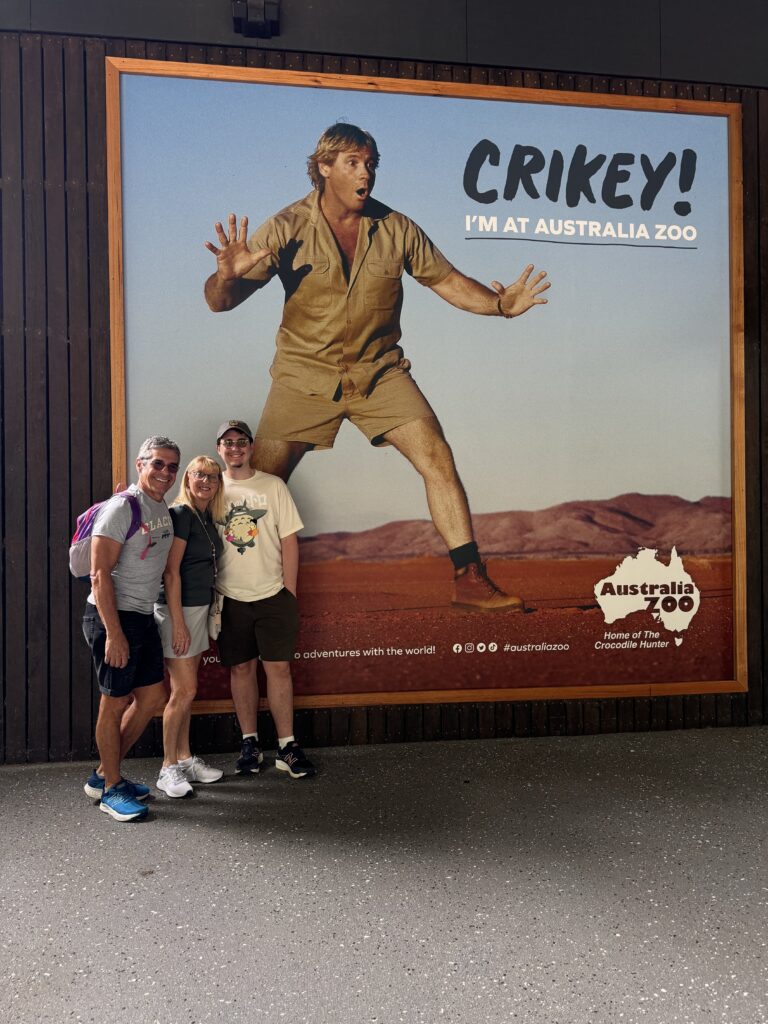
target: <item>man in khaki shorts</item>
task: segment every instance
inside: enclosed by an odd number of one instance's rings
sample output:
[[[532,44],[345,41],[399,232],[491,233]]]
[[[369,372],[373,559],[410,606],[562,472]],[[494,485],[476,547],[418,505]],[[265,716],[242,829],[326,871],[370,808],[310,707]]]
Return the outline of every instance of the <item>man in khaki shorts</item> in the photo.
[[[314,191],[265,222],[248,242],[248,219],[229,214],[227,231],[217,222],[218,246],[205,242],[217,260],[217,269],[205,283],[205,297],[212,312],[232,310],[277,275],[285,288],[285,302],[271,374],[273,382],[254,440],[252,466],[286,480],[307,451],[332,447],[342,420],[349,419],[376,445],[393,444],[423,477],[433,523],[446,544],[454,569],[453,605],[478,610],[523,610],[522,598],[502,592],[487,575],[474,538],[468,500],[437,417],[409,373],[410,365],[399,343],[404,271],[455,307],[482,315],[513,318],[546,301],[542,294],[549,286],[530,264],[509,287],[494,281],[490,289],[454,268],[414,221],[371,198],[379,156],[374,137],[354,125],[338,123],[325,130],[307,164]]]

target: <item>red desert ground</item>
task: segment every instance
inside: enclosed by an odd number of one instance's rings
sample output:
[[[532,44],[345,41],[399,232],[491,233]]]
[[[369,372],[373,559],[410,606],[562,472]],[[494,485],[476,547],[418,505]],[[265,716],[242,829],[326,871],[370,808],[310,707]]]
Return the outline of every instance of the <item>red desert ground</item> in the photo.
[[[668,495],[627,494],[608,500],[570,502],[542,510],[489,513],[473,517],[477,538],[493,579],[505,590],[523,595],[527,613],[480,614],[450,607],[451,568],[431,521],[415,520],[390,523],[359,533],[330,533],[302,539],[300,585],[302,628],[294,672],[297,695],[403,691],[634,684],[725,680],[733,677],[731,522],[731,499],[711,496],[694,502]],[[595,599],[594,584],[612,574],[623,558],[635,556],[640,548],[654,548],[665,566],[674,547],[701,596],[701,605],[679,640],[647,611],[637,611],[609,625]],[[229,697],[227,674],[210,651],[202,670],[199,700]],[[622,644],[623,637],[637,635],[637,645]]]

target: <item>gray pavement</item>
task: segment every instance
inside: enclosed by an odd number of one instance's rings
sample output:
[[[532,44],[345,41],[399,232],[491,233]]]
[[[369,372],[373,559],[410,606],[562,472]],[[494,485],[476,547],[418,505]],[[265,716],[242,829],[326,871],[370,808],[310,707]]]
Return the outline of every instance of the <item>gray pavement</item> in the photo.
[[[117,824],[85,797],[81,788],[91,764],[0,767],[0,920],[0,1020],[9,1024],[149,1024],[258,1023],[358,1024],[523,1022],[527,1024],[764,1024],[768,1019],[768,959],[766,838],[768,729],[753,729],[334,748],[314,752],[322,773],[313,781],[293,782],[270,768],[257,778],[228,777],[186,801],[153,796],[145,823]],[[154,783],[158,761],[129,761],[131,777]],[[231,772],[235,758],[218,754],[209,761]]]

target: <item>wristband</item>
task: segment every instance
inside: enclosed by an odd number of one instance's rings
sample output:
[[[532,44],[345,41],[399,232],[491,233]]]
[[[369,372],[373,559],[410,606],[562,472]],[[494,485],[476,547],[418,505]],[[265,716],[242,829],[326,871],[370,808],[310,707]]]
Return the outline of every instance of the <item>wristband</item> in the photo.
[[[499,315],[507,319],[514,318],[514,314],[509,313],[505,313],[502,307],[501,302],[501,296],[499,296],[497,300],[497,308]]]

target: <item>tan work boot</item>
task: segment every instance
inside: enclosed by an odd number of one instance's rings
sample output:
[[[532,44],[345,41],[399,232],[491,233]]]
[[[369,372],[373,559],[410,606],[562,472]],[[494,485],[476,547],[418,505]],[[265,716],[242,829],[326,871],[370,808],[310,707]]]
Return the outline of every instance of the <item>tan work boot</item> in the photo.
[[[485,563],[474,563],[457,571],[454,578],[453,606],[479,611],[524,611],[524,603],[521,597],[504,593],[488,576]]]

